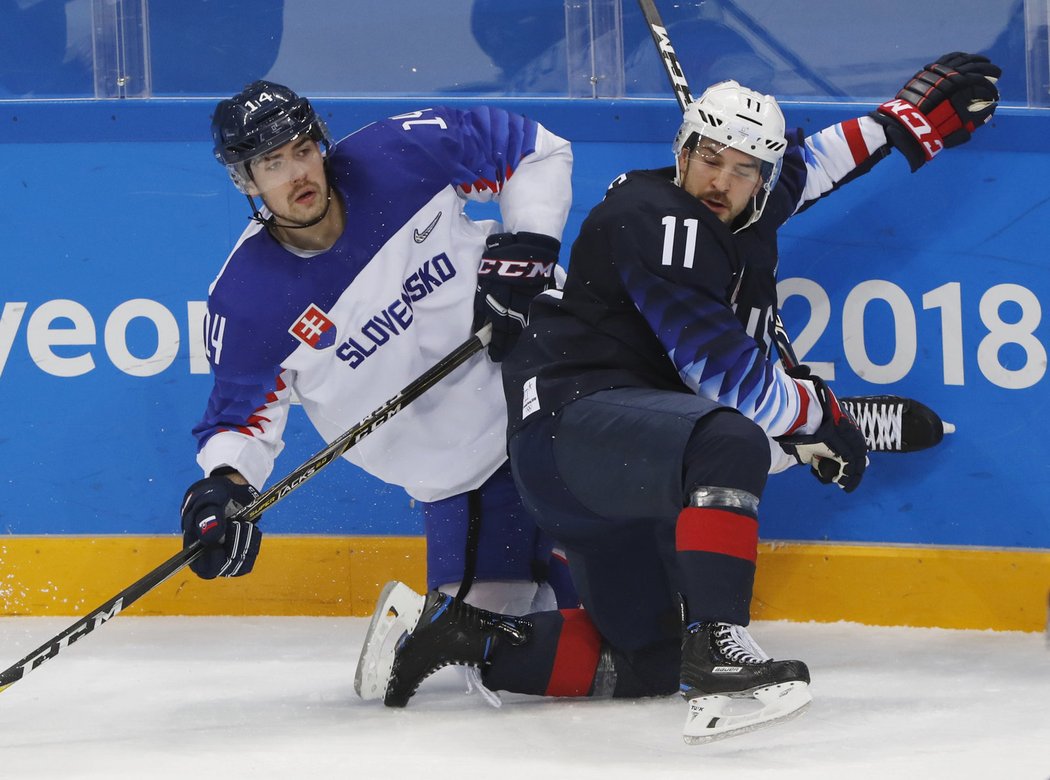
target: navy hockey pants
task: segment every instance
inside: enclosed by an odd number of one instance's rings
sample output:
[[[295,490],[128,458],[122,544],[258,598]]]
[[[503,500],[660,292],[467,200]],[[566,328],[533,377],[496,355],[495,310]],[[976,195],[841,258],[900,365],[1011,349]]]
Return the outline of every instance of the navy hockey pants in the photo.
[[[566,552],[574,581],[587,615],[616,666],[615,696],[634,696],[673,692],[678,686],[681,633],[678,593],[687,593],[693,572],[682,570],[683,556],[676,552],[676,521],[697,486],[736,488],[761,498],[770,464],[769,441],[757,425],[740,414],[695,395],[638,388],[622,388],[596,393],[573,402],[555,415],[532,421],[510,441],[511,464],[526,506]],[[564,623],[550,614],[532,616],[537,629],[530,644],[500,653],[486,677],[487,685],[523,692],[552,693],[544,668],[559,665],[558,635]],[[717,590],[722,556],[698,555],[684,560],[713,586],[703,592],[711,604],[690,604],[691,611],[741,610],[741,605],[724,603],[735,595]],[[747,623],[745,602],[742,619],[733,622]]]

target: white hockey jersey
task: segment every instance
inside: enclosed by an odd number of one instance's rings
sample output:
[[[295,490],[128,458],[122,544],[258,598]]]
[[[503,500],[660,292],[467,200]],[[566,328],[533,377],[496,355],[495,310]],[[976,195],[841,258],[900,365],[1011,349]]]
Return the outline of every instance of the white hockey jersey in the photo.
[[[329,251],[304,255],[291,252],[255,222],[244,232],[210,290],[204,338],[216,380],[203,418],[193,431],[199,445],[198,462],[206,474],[224,464],[235,468],[261,490],[280,451],[293,390],[319,434],[329,443],[381,405],[470,336],[478,264],[487,234],[503,230],[543,233],[560,239],[571,201],[569,144],[530,119],[484,106],[470,111],[438,107],[377,122],[341,140],[328,157],[328,172],[346,207],[346,228]],[[478,487],[505,461],[506,409],[498,364],[479,354],[349,450],[344,457],[385,482],[402,486],[417,500],[434,501]],[[470,220],[464,212],[467,199],[499,202],[502,222]]]

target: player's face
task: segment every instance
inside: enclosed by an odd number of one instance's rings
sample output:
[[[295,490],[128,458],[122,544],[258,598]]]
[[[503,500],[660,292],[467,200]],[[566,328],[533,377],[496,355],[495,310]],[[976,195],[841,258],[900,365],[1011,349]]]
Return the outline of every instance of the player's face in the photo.
[[[253,194],[260,196],[270,211],[281,220],[297,224],[306,224],[320,217],[327,207],[328,187],[323,157],[317,142],[308,136],[292,141],[250,162]]]
[[[748,154],[703,138],[693,150],[682,149],[678,167],[682,172],[682,187],[699,200],[725,224],[730,224],[740,215],[761,188],[760,161]]]

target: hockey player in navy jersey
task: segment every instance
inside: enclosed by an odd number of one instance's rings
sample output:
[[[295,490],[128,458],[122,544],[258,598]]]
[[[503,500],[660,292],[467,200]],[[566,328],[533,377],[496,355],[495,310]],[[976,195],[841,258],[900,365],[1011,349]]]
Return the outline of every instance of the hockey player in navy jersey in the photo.
[[[216,157],[248,199],[253,217],[210,288],[205,337],[215,382],[203,418],[194,430],[203,477],[188,488],[181,511],[185,543],[202,540],[206,548],[191,566],[204,579],[250,573],[260,547],[261,527],[226,517],[253,500],[269,476],[279,453],[293,393],[326,442],[338,437],[456,347],[488,319],[494,326],[488,354],[471,360],[345,453],[346,459],[424,503],[430,587],[455,588],[472,567],[477,581],[469,598],[492,609],[520,613],[554,602],[542,575],[552,544],[523,509],[506,461],[506,410],[498,362],[517,336],[530,298],[550,284],[571,199],[571,146],[533,120],[495,108],[421,110],[374,123],[335,143],[309,101],[281,85],[260,80],[216,107],[212,125]],[[498,200],[502,222],[469,220],[463,213],[466,202]],[[480,525],[471,550],[465,551],[471,515]]]
[[[448,663],[477,665],[489,689],[559,696],[649,696],[680,691],[689,702],[684,739],[697,743],[738,733],[799,713],[810,701],[809,671],[801,660],[771,660],[748,633],[759,529],[758,509],[768,474],[792,462],[808,464],[820,480],[851,492],[860,485],[867,463],[865,438],[827,383],[803,370],[787,374],[776,356],[771,327],[776,304],[777,229],[785,220],[862,174],[896,148],[916,170],[944,149],[965,142],[996,110],[999,69],[982,56],[952,53],[925,67],[895,97],[870,114],[831,126],[809,137],[788,130],[776,100],[729,81],[714,85],[688,107],[674,143],[674,167],[630,172],[616,181],[584,223],[573,247],[563,294],[541,294],[533,303],[529,325],[504,367],[510,421],[509,448],[515,479],[536,520],[564,546],[584,608],[512,617],[477,610],[436,593],[418,596],[401,583],[389,583],[378,605],[358,665],[359,694],[403,707],[432,669]]]

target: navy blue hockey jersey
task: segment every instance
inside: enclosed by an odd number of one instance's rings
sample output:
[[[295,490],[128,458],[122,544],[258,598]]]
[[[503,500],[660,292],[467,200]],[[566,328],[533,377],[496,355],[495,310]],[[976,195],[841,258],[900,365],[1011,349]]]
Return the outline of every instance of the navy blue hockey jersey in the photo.
[[[635,386],[698,394],[744,413],[772,437],[795,431],[813,431],[820,421],[820,409],[809,382],[797,382],[786,375],[772,348],[772,325],[776,309],[777,229],[791,216],[867,170],[890,151],[884,131],[874,120],[865,117],[832,126],[804,140],[798,132],[790,134],[782,173],[758,222],[735,234],[698,200],[673,183],[673,169],[631,172],[617,180],[587,218],[573,247],[564,291],[541,295],[533,304],[529,329],[504,367],[511,434],[535,415],[553,412],[574,399],[606,388]]]

